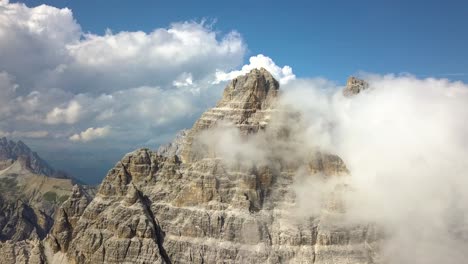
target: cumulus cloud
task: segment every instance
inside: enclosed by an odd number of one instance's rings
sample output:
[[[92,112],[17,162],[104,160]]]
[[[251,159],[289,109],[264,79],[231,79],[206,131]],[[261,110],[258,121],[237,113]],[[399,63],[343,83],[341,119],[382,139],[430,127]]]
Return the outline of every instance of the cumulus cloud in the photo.
[[[71,112],[76,112],[80,95],[96,97],[130,89],[149,86],[164,90],[170,90],[175,87],[188,86],[204,80],[218,69],[228,69],[241,64],[245,50],[245,45],[239,34],[234,31],[224,35],[215,32],[203,23],[189,22],[174,23],[168,28],[159,28],[149,33],[141,32],[118,32],[114,34],[110,30],[103,35],[82,32],[69,9],[59,9],[46,5],[30,8],[22,4],[14,4],[2,0],[0,14],[0,47],[1,73],[15,82],[14,93],[10,91],[11,97],[25,97],[32,93],[36,94],[41,106],[36,109],[38,115],[43,114],[45,123],[75,123],[78,117]]]
[[[104,122],[110,126],[122,154],[138,146],[154,146],[167,140],[179,129],[191,126],[192,122],[202,111],[215,102],[223,85],[212,85],[217,70],[227,71],[241,65],[247,48],[240,34],[234,31],[223,34],[215,30],[204,22],[176,22],[164,28],[156,28],[149,32],[108,31],[102,35],[82,31],[71,10],[66,8],[61,9],[46,5],[29,7],[21,3],[12,3],[2,0],[0,4],[0,117],[0,129],[11,136],[26,137],[29,131],[46,131],[48,135],[41,144],[50,148],[66,145],[71,135],[79,134],[91,127],[101,127]],[[52,137],[55,144],[49,144]]]
[[[71,124],[75,123],[78,121],[81,114],[81,110],[82,108],[80,104],[76,101],[71,101],[67,106],[62,108],[58,107],[56,107],[48,113],[47,112],[46,118],[46,122],[50,124],[58,124],[62,123]]]
[[[274,61],[270,58],[261,54],[254,56],[250,57],[249,64],[244,65],[241,70],[237,70],[226,72],[219,70],[216,73],[216,79],[215,83],[218,83],[222,81],[232,80],[238,76],[243,75],[249,72],[255,68],[264,68],[270,72],[281,84],[285,84],[292,80],[293,80],[297,77],[293,73],[291,66],[283,66],[282,68],[276,65]]]
[[[111,130],[112,129],[108,126],[104,127],[99,127],[95,128],[91,127],[80,133],[75,134],[69,137],[70,141],[82,142],[86,142],[94,140],[100,138],[104,137],[110,134]]]
[[[173,24],[168,28],[157,29],[150,33],[140,32],[120,32],[115,34],[109,33],[103,36],[91,34],[85,34],[84,39],[76,43],[67,45],[67,50],[74,62],[64,67],[55,82],[65,82],[73,80],[74,89],[85,90],[92,93],[99,92],[108,92],[130,87],[147,86],[160,86],[166,89],[170,88],[172,83],[182,74],[189,75],[192,82],[198,81],[213,73],[217,66],[224,69],[234,67],[241,63],[245,50],[245,46],[239,34],[234,31],[222,36],[207,28],[203,23],[183,22]],[[84,87],[76,85],[85,81],[88,85]],[[75,78],[77,71],[81,76],[81,81]],[[95,81],[98,85],[92,85]]]

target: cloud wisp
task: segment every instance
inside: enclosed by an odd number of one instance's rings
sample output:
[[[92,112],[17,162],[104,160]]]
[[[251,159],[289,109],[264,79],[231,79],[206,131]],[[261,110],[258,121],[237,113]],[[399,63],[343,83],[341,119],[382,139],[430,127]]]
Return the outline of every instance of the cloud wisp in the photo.
[[[95,128],[91,127],[80,133],[75,134],[71,136],[70,137],[69,139],[73,141],[80,142],[86,142],[94,140],[100,138],[108,136],[111,132],[111,128],[108,126],[104,127],[99,127]]]

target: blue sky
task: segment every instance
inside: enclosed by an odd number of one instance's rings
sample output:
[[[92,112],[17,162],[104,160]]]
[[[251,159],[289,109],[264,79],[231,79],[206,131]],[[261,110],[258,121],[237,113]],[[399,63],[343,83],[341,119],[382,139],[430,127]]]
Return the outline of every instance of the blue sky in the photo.
[[[468,35],[466,29],[468,22],[468,3],[464,1],[371,1],[243,1],[89,1],[23,1],[30,7],[44,3],[58,7],[69,7],[85,32],[103,33],[107,27],[115,31],[133,31],[142,30],[149,33],[155,28],[166,27],[172,22],[207,19],[215,22],[214,29],[225,32],[235,30],[241,34],[248,46],[248,55],[264,54],[272,58],[280,65],[291,65],[298,77],[322,76],[343,83],[348,75],[363,71],[382,73],[397,73],[408,72],[421,77],[433,76],[468,81]]]
[[[461,1],[322,1],[291,1],[275,3],[271,1],[183,1],[14,1],[0,0],[0,136],[23,140],[53,165],[89,182],[99,182],[108,170],[126,153],[140,147],[156,148],[170,140],[178,130],[191,127],[194,121],[218,100],[227,81],[255,67],[266,67],[283,84],[294,79],[321,77],[343,86],[348,76],[365,72],[383,75],[409,73],[421,79],[431,77],[468,82],[468,36],[466,29],[468,22],[468,4]]]

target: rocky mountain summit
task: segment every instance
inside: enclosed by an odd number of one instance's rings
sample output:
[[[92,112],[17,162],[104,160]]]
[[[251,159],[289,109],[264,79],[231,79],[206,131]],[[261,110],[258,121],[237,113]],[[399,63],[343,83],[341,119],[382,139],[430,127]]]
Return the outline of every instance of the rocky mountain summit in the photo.
[[[339,184],[326,193],[316,213],[302,215],[296,214],[298,198],[296,187],[301,177],[321,181],[342,177],[348,173],[346,166],[338,156],[315,149],[307,149],[299,153],[293,146],[300,146],[301,142],[295,142],[293,128],[275,121],[298,118],[295,113],[287,113],[277,108],[280,91],[279,84],[266,69],[254,69],[248,74],[235,78],[225,89],[222,97],[215,107],[205,112],[190,130],[182,132],[173,143],[154,152],[148,149],[140,149],[128,154],[110,170],[93,199],[77,186],[55,214],[54,226],[45,240],[11,245],[2,247],[8,263],[296,263],[378,263],[377,245],[381,236],[374,226],[366,223],[344,225],[340,223],[343,211],[340,193],[348,187]],[[243,149],[230,160],[217,148],[226,142],[216,141],[225,126],[237,131],[242,142],[256,139],[259,154],[243,157]]]
[[[353,76],[352,76],[348,78],[346,86],[344,90],[343,91],[343,95],[347,97],[350,97],[359,93],[369,88],[369,84],[365,81],[357,78]]]

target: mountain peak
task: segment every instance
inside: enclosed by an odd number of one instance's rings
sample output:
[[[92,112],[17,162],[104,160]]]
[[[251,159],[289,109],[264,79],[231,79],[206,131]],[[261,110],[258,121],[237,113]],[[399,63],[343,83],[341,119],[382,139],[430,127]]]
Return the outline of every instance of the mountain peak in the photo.
[[[245,134],[257,132],[268,124],[270,112],[275,106],[279,92],[279,82],[264,68],[253,69],[247,74],[236,77],[228,84],[224,90],[222,98],[215,107],[206,111],[195,123],[182,140],[178,152],[180,153],[182,161],[188,162],[197,158],[197,151],[192,151],[192,145],[194,137],[203,131],[213,127],[220,121],[227,122],[238,127],[241,133]]]
[[[248,73],[251,74],[264,74],[272,76],[270,72],[263,67],[259,67],[261,68],[254,68]]]
[[[357,78],[353,76],[350,76],[347,81],[346,87],[343,91],[343,95],[347,97],[350,97],[359,93],[364,90],[368,89],[369,88],[369,84],[365,81],[361,79]]]
[[[278,94],[279,88],[279,82],[264,68],[259,69],[255,68],[248,73],[237,77],[228,84],[224,91],[222,99],[218,102],[217,107],[226,107],[236,109],[264,109],[271,108],[272,104],[275,100]]]

